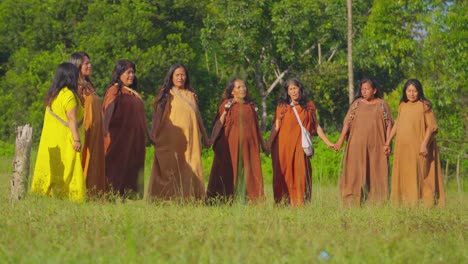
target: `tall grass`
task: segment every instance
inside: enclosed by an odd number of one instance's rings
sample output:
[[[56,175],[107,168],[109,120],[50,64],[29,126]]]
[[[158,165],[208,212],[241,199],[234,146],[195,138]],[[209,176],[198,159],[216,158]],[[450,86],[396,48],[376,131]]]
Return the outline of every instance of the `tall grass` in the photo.
[[[468,200],[466,193],[458,194],[450,183],[448,187],[448,203],[445,209],[400,208],[364,206],[363,208],[346,210],[341,207],[336,186],[314,184],[313,201],[302,208],[290,208],[273,205],[271,188],[266,188],[267,202],[244,205],[236,203],[231,206],[206,206],[199,204],[161,203],[148,203],[143,200],[111,203],[97,201],[79,204],[67,201],[29,195],[26,199],[15,202],[8,201],[9,183],[11,172],[11,158],[1,157],[0,162],[0,210],[2,214],[0,222],[0,263],[210,263],[319,263],[323,262],[338,263],[466,263],[468,259],[466,247]]]
[[[29,196],[22,201],[11,204],[7,198],[11,173],[11,158],[0,157],[0,208],[3,217],[0,223],[0,263],[68,262],[72,263],[145,262],[229,262],[339,262],[354,263],[369,262],[397,263],[408,262],[442,263],[461,263],[467,260],[465,245],[467,224],[466,213],[468,199],[466,195],[454,193],[453,183],[449,184],[448,206],[444,209],[395,209],[387,206],[345,210],[341,208],[335,187],[329,187],[336,184],[341,153],[334,153],[317,142],[317,156],[313,159],[314,177],[313,202],[303,208],[295,209],[274,206],[271,197],[271,160],[262,154],[262,165],[268,200],[262,204],[209,207],[193,204],[180,205],[175,203],[151,204],[141,201],[121,203],[90,202],[82,205],[43,197]],[[205,178],[208,178],[212,159],[212,150],[204,150],[203,157]],[[148,148],[145,175],[149,176],[153,155],[153,148]],[[34,168],[34,151],[30,168]]]

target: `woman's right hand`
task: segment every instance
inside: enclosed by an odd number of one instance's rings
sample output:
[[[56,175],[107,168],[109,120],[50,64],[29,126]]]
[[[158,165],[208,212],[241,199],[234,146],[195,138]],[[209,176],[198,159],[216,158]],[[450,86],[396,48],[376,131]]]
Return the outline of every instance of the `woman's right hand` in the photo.
[[[341,149],[343,142],[344,141],[338,140],[334,145],[334,149],[335,151],[339,151]]]

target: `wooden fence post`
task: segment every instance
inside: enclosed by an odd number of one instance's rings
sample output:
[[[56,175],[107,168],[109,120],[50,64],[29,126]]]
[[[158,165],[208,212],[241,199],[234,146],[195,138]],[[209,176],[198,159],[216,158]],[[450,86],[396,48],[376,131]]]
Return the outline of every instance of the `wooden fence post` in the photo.
[[[29,173],[30,161],[30,156],[32,140],[32,128],[28,123],[24,126],[19,126],[17,129],[16,143],[15,150],[15,155],[13,165],[13,175],[11,181],[11,187],[10,200],[18,200],[24,198],[27,188],[28,177]]]

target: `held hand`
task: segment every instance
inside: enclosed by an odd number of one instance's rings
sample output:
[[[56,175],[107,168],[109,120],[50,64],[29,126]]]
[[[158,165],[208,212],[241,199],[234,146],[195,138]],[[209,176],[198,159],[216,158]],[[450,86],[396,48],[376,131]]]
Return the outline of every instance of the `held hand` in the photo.
[[[341,149],[343,142],[339,140],[339,141],[335,143],[333,147],[336,152],[337,152]]]
[[[261,145],[263,152],[267,155],[271,154],[270,153],[270,144],[267,142],[262,142]]]
[[[391,149],[389,145],[384,145],[384,149],[383,147],[384,151],[384,154],[388,157],[389,157],[391,153]]]
[[[210,138],[206,137],[204,137],[203,144],[204,142],[204,147],[208,149],[209,148],[212,146],[213,142],[214,141]]]
[[[333,143],[329,142],[328,141],[327,145],[329,148],[335,151],[335,147]]]

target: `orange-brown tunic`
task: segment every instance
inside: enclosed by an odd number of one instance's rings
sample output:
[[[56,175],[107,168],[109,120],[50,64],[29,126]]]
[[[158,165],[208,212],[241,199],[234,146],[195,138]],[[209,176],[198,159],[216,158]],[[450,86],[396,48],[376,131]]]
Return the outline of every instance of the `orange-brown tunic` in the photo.
[[[143,176],[145,156],[145,144],[147,136],[147,128],[143,102],[138,93],[130,88],[124,86],[119,93],[117,85],[113,85],[106,91],[103,104],[104,118],[104,130],[105,134],[104,143],[105,148],[106,176],[107,181],[111,190],[121,195],[137,195],[141,196],[143,192]]]
[[[389,189],[389,181],[388,174],[389,166],[388,159],[385,154],[384,147],[387,137],[387,128],[392,125],[393,121],[388,105],[384,100],[380,99],[372,104],[365,103],[358,99],[350,106],[344,122],[349,122],[349,132],[344,160],[343,161],[343,170],[340,181],[340,189],[342,198],[345,206],[359,206],[362,201],[366,199],[371,202],[382,203],[388,199]]]
[[[213,147],[215,154],[207,190],[207,199],[229,199],[233,198],[243,200],[247,197],[251,201],[255,201],[264,197],[263,177],[261,168],[259,134],[258,120],[254,104],[249,102],[241,103],[234,102],[227,112],[225,122]],[[218,113],[215,119],[215,123],[225,110],[225,106],[228,100],[224,100],[219,107]]]
[[[89,194],[97,194],[105,192],[106,188],[105,167],[104,142],[103,123],[102,108],[99,96],[97,94],[91,82],[87,82],[79,86],[79,92],[83,102],[84,108],[84,117],[83,124],[85,132],[85,138],[82,151],[82,165],[86,182],[86,187]]]
[[[396,123],[397,129],[394,156],[392,175],[392,187],[391,200],[393,204],[398,205],[400,204],[412,206],[416,205],[420,200],[425,205],[429,207],[433,206],[437,200],[439,206],[445,205],[445,195],[438,151],[434,135],[437,131],[437,123],[433,111],[428,109],[423,102],[419,101],[414,103],[409,102],[400,104]],[[420,147],[425,137],[427,128],[433,133],[432,137],[427,146],[428,153],[426,157],[419,155]]]
[[[312,185],[312,170],[309,158],[306,156],[302,147],[301,132],[301,128],[291,105],[285,104],[279,104],[276,109],[274,122],[280,120],[280,126],[276,137],[272,143],[272,148],[271,152],[272,156],[273,174],[273,186],[274,198],[276,203],[287,202],[294,206],[298,206],[311,199]],[[312,101],[308,101],[307,108],[304,108],[299,105],[295,106],[303,126],[313,135],[316,131],[317,126],[316,117],[316,108]]]

